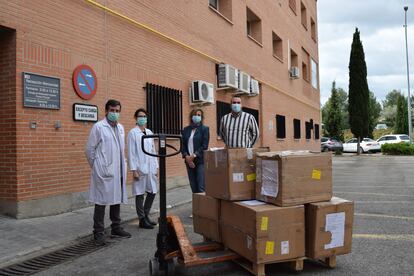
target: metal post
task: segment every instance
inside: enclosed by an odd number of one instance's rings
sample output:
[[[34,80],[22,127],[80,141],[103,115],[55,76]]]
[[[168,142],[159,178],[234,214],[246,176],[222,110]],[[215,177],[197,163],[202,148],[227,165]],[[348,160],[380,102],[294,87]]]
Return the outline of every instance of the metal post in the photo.
[[[408,122],[409,130],[408,136],[409,134],[409,139],[410,145],[412,142],[412,128],[411,109],[411,102],[410,87],[409,68],[408,50],[407,31],[407,14],[408,6],[406,6],[404,7],[405,15],[405,26],[404,24],[405,30],[405,35],[406,49],[406,53],[407,73],[408,93],[407,106],[408,104]]]

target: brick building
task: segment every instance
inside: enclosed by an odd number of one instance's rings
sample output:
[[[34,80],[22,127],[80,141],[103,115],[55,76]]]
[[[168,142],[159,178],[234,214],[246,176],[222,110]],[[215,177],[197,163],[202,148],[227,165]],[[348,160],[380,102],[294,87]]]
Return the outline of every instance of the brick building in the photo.
[[[211,128],[210,146],[223,146],[217,134],[217,120],[229,110],[229,102],[236,89],[218,89],[218,64],[229,64],[258,81],[260,93],[254,96],[242,94],[243,105],[258,118],[261,135],[258,146],[269,146],[272,150],[303,149],[319,150],[320,99],[318,73],[317,0],[196,0],[192,1],[112,0],[76,0],[70,1],[58,0],[8,1],[0,0],[0,213],[20,218],[53,214],[86,206],[90,172],[84,154],[84,146],[93,123],[73,120],[73,104],[97,105],[99,119],[103,119],[105,102],[112,97],[122,102],[121,122],[127,131],[134,127],[133,113],[139,107],[148,107],[152,112],[151,127],[171,134],[188,124],[188,114],[191,109],[189,95],[192,81],[201,80],[214,85],[214,103],[203,105],[206,116],[205,123]],[[35,107],[30,105],[29,96],[24,93],[26,75],[48,77],[58,82],[58,106],[41,105],[41,93],[36,94]],[[97,91],[93,98],[85,101],[76,94],[72,80],[75,68],[83,64],[89,65],[96,73]],[[169,181],[186,182],[185,166],[180,156],[167,161]],[[162,117],[172,121],[168,124],[156,119]]]

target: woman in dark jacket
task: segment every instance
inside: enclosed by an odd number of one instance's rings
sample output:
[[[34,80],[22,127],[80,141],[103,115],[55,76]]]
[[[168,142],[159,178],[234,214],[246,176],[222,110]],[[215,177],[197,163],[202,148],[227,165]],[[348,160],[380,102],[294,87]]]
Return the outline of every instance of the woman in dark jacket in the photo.
[[[186,166],[191,187],[193,193],[197,193],[204,192],[204,160],[203,151],[208,149],[209,139],[209,128],[203,124],[204,114],[201,109],[196,109],[191,111],[190,116],[190,125],[184,128],[182,132],[183,144],[181,153],[185,161]]]

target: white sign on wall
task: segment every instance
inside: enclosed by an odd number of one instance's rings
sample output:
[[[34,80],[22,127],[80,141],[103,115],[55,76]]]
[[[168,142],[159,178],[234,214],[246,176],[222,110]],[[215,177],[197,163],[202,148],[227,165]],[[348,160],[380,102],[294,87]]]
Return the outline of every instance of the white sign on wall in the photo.
[[[82,104],[75,103],[74,105],[73,103],[73,119],[76,121],[82,121],[97,122],[98,120],[98,107],[94,105],[90,105]]]

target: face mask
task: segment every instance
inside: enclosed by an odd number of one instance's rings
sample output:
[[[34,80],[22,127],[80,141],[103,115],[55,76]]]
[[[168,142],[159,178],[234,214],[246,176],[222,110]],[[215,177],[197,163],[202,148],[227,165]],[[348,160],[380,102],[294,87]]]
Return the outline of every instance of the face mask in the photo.
[[[138,117],[137,120],[137,124],[140,126],[145,126],[143,125],[147,124],[147,117]]]
[[[232,111],[237,113],[241,111],[241,104],[233,104],[231,105]]]
[[[201,116],[197,115],[193,115],[192,118],[193,123],[196,124],[200,123],[201,121]]]
[[[118,121],[120,114],[121,113],[113,112],[108,112],[107,119],[112,122],[114,122]]]

